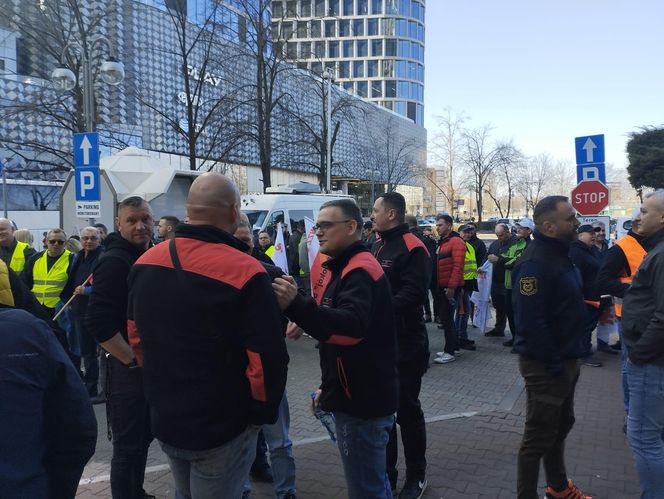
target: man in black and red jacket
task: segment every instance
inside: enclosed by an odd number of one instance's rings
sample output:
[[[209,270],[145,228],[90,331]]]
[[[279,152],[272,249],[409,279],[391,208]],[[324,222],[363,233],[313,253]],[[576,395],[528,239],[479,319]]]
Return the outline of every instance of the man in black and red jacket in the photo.
[[[426,476],[426,428],[419,398],[422,376],[427,370],[429,359],[429,342],[423,315],[424,301],[428,299],[428,290],[433,269],[430,255],[423,241],[410,231],[405,219],[406,202],[403,196],[395,191],[380,196],[375,202],[372,213],[372,220],[381,238],[374,245],[372,251],[390,281],[398,344],[399,404],[396,421],[400,426],[406,461],[406,481],[399,497],[403,499],[420,497],[427,485]],[[396,468],[398,453],[397,425],[392,428],[387,453],[387,470],[393,490],[396,488],[398,472]]]
[[[315,402],[335,417],[338,442],[348,488],[348,498],[357,499],[369,497],[384,498],[390,496],[386,468],[386,449],[398,402],[396,337],[389,282],[381,267],[360,239],[362,226],[361,212],[352,199],[341,199],[324,203],[319,211],[316,228],[321,254],[332,258],[311,270],[319,275],[313,287],[314,297],[299,294],[292,277],[274,279],[273,286],[280,306],[291,320],[320,342],[319,350],[322,374],[322,383]]]
[[[240,196],[235,185],[223,175],[213,172],[198,177],[192,184],[187,201],[189,223],[178,226],[175,239],[162,243],[148,251],[136,262],[129,277],[128,325],[131,344],[142,367],[145,395],[149,405],[153,432],[169,460],[177,490],[186,497],[191,497],[191,490],[206,490],[210,497],[239,498],[255,454],[258,425],[275,422],[285,386],[288,358],[281,327],[281,315],[270,286],[270,278],[261,264],[236,248],[237,241],[232,235],[239,221]],[[256,321],[255,304],[261,305],[261,321]],[[210,479],[206,470],[216,468],[215,479]],[[180,314],[166,313],[177,309],[188,311]]]

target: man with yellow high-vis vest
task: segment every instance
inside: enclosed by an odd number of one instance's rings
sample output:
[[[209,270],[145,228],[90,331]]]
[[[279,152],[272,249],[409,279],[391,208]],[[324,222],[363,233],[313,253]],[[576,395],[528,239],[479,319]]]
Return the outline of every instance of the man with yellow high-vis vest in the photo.
[[[5,218],[0,218],[0,259],[6,263],[14,272],[21,273],[26,263],[36,252],[29,244],[17,241],[14,236],[15,228],[14,224],[9,220]]]
[[[26,264],[21,276],[27,287],[31,290],[35,297],[49,317],[53,318],[56,312],[55,308],[60,301],[60,295],[67,282],[71,263],[74,255],[64,248],[67,237],[63,229],[52,229],[47,233],[46,240],[47,249],[34,255]],[[64,334],[54,322],[52,326],[57,334]]]

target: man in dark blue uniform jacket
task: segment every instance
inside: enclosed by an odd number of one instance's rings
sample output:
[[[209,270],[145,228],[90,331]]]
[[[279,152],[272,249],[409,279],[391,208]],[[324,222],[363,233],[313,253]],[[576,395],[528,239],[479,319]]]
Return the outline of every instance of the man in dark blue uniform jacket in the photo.
[[[547,483],[546,497],[550,499],[567,497],[586,498],[567,478],[564,461],[564,445],[566,437],[574,423],[573,397],[579,374],[578,358],[583,354],[582,343],[584,331],[585,307],[581,280],[578,272],[568,257],[569,245],[576,237],[576,230],[579,225],[575,212],[565,196],[550,196],[541,200],[534,209],[535,230],[533,242],[527,247],[513,269],[513,301],[517,334],[515,338],[514,349],[520,355],[519,368],[525,382],[527,397],[527,411],[524,435],[518,458],[517,499],[538,499],[537,489],[540,461],[543,460]]]

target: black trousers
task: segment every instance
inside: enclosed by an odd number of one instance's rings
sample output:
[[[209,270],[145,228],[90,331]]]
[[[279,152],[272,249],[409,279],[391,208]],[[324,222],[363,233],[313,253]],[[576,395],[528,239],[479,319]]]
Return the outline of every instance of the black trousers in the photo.
[[[511,335],[513,340],[515,337],[516,331],[514,313],[512,298],[512,289],[506,289],[505,300],[505,313],[508,322]]]
[[[422,352],[422,360],[399,364],[399,406],[397,412],[396,422],[391,431],[386,453],[387,463],[387,471],[390,482],[396,484],[398,473],[396,467],[398,456],[398,441],[396,423],[400,426],[405,459],[407,479],[424,479],[426,472],[426,429],[424,416],[419,399],[422,377],[427,368],[428,360],[428,352]]]
[[[526,418],[524,435],[518,455],[517,499],[537,499],[541,497],[537,492],[540,461],[543,461],[547,483],[556,490],[563,490],[567,485],[567,475],[564,460],[564,452],[565,440],[575,421],[574,414],[574,394],[579,374],[579,363],[574,359],[565,361],[562,374],[557,376],[550,375],[542,362],[520,356],[519,369],[525,381],[527,400]]]
[[[107,408],[112,435],[113,453],[111,461],[111,491],[113,499],[143,499],[144,495],[143,486],[145,470],[149,446],[153,439],[150,428],[149,409],[144,395],[140,368],[129,369],[113,357],[109,357],[107,368],[108,383]]]
[[[592,333],[597,327],[601,313],[599,309],[589,304],[586,304],[586,312],[584,330],[583,347],[584,357],[592,355]]]
[[[460,293],[459,289],[455,294],[455,297],[451,300],[446,297],[444,289],[440,289],[440,302],[439,317],[444,330],[445,341],[444,352],[453,355],[458,345],[458,334],[454,322],[454,318],[458,300]]]
[[[496,313],[496,320],[494,329],[499,332],[504,332],[506,324],[506,310],[505,306],[506,296],[506,291],[503,285],[494,283],[491,288],[491,300]]]

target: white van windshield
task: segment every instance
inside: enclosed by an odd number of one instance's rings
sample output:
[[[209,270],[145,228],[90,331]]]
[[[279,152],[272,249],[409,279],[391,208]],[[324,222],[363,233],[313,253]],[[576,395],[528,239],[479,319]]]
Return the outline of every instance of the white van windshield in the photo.
[[[262,225],[268,213],[268,210],[242,210],[247,216],[252,227],[252,228],[258,228],[262,227]]]

